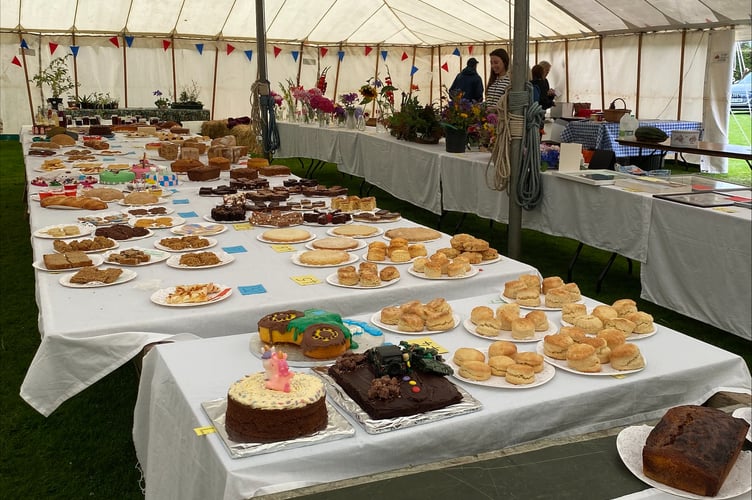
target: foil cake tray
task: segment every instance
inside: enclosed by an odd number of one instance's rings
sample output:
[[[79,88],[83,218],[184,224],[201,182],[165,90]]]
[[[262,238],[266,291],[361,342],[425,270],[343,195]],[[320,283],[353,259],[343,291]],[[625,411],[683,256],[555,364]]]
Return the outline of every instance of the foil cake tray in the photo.
[[[355,435],[355,429],[333,404],[327,401],[328,423],[326,428],[311,435],[290,440],[266,443],[250,442],[236,442],[230,439],[225,429],[225,415],[227,403],[226,397],[201,403],[202,406],[232,459],[241,458],[308,446],[324,442],[328,442],[351,437]]]
[[[482,410],[482,404],[460,386],[455,386],[463,397],[460,402],[443,408],[415,415],[385,419],[373,419],[326,373],[326,367],[312,368],[312,372],[324,380],[328,396],[359,423],[368,434],[378,434],[430,423]]]

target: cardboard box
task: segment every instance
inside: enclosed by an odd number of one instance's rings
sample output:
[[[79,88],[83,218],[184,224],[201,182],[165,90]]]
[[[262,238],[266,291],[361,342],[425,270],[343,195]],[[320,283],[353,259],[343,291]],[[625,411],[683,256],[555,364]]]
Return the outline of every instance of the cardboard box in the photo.
[[[699,141],[699,131],[675,130],[670,133],[670,146],[691,147],[696,147]]]

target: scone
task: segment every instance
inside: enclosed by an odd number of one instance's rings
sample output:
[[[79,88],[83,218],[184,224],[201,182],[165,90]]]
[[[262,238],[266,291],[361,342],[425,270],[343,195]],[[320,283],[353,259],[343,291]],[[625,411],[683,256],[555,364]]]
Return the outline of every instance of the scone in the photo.
[[[601,320],[596,317],[592,315],[584,315],[576,318],[574,324],[574,326],[581,328],[588,334],[595,334],[603,328],[603,324]]]
[[[428,310],[439,312],[452,314],[453,312],[450,304],[444,298],[440,297],[431,300],[424,304],[425,308],[430,309]]]
[[[494,311],[490,307],[486,306],[476,306],[471,310],[470,319],[473,324],[478,325],[480,321],[491,319],[495,317]]]
[[[337,270],[337,274],[338,282],[343,285],[349,286],[353,286],[358,284],[359,279],[359,275],[354,266],[346,266]]]
[[[543,370],[544,364],[544,358],[539,353],[526,351],[524,352],[518,352],[514,357],[516,363],[526,365],[532,367],[535,373],[539,373]]]
[[[566,303],[561,306],[562,314],[562,320],[568,323],[573,324],[576,317],[588,314],[587,313],[587,308],[585,304],[579,303]]]
[[[626,336],[623,331],[615,328],[604,328],[596,334],[597,337],[605,339],[609,347],[613,350],[617,346],[626,343]]]
[[[611,350],[607,342],[604,338],[598,337],[586,337],[581,340],[580,343],[590,345],[594,347],[596,356],[601,364],[607,364],[610,360]]]
[[[517,346],[513,342],[502,340],[493,342],[489,347],[488,352],[489,357],[502,356],[500,355],[512,357],[517,353]]]
[[[541,302],[540,297],[540,290],[536,287],[530,287],[522,290],[517,293],[516,301],[520,306],[531,307],[535,307],[540,306]]]
[[[601,364],[595,352],[595,348],[593,346],[586,344],[579,343],[572,346],[568,349],[566,358],[568,366],[575,370],[586,373],[596,373],[602,370]]]
[[[507,368],[511,365],[515,363],[514,359],[508,356],[501,355],[499,356],[494,356],[489,358],[488,364],[491,370],[493,376],[506,377]]]
[[[635,323],[635,327],[632,333],[639,334],[643,334],[652,333],[654,329],[653,317],[649,314],[641,311],[636,311],[626,315],[625,318]]]
[[[405,332],[420,332],[424,330],[425,324],[423,318],[415,314],[407,313],[401,314],[397,324],[397,330]]]
[[[634,344],[630,343],[626,343],[614,348],[611,352],[611,365],[613,368],[621,371],[626,370],[634,370],[644,368],[645,362],[638,347]]]
[[[530,320],[534,323],[534,330],[537,332],[545,331],[548,330],[549,324],[548,319],[545,312],[537,310],[531,311],[524,316]]]
[[[560,334],[548,335],[544,336],[544,354],[554,359],[565,361],[568,349],[575,343],[569,335],[558,333]]]
[[[625,317],[627,314],[638,311],[638,309],[635,301],[631,299],[623,298],[625,299],[619,299],[613,302],[612,306],[617,312],[620,317]]]
[[[380,313],[380,321],[385,324],[392,325],[398,324],[400,317],[402,313],[399,307],[395,306],[389,306],[382,309]]]
[[[456,350],[453,356],[453,361],[456,365],[461,366],[469,362],[474,361],[485,362],[485,355],[480,350],[473,348],[463,347]]]
[[[551,276],[543,279],[542,282],[542,293],[545,294],[549,291],[562,286],[565,284],[562,278],[558,276]]]
[[[529,339],[533,337],[535,333],[534,323],[530,319],[524,318],[518,318],[512,321],[511,326],[512,337],[517,340],[524,340]]]
[[[391,281],[396,279],[400,277],[400,274],[398,270],[395,266],[384,266],[379,272],[379,276],[382,281]]]
[[[516,280],[505,282],[503,295],[506,297],[512,299],[516,299],[519,292],[527,288],[524,282]]]
[[[496,337],[500,334],[501,330],[500,325],[500,320],[494,317],[481,320],[476,324],[476,333],[485,337]]]
[[[626,335],[631,335],[636,327],[635,323],[626,318],[618,317],[619,318],[608,319],[604,324],[604,328],[612,328],[617,329],[621,331]]]
[[[440,311],[428,310],[425,321],[425,325],[428,330],[437,331],[445,331],[453,329],[455,327],[454,316],[449,312],[444,312]]]
[[[459,367],[459,376],[472,380],[479,381],[484,381],[490,379],[492,375],[492,370],[489,365],[481,361],[469,361]]]
[[[526,285],[526,288],[534,288],[540,291],[541,289],[541,279],[538,275],[534,274],[526,274],[519,276],[518,280],[522,282]]]
[[[516,385],[526,385],[535,382],[535,373],[532,367],[525,365],[516,363],[508,366],[506,371],[505,380],[510,383]]]
[[[359,285],[363,287],[377,287],[381,285],[381,280],[378,273],[370,270],[359,272]]]

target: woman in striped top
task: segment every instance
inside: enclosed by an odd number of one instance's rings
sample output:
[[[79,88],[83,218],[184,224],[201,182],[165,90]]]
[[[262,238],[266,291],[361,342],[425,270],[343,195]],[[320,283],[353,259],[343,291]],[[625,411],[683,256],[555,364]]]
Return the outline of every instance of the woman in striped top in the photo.
[[[486,88],[486,102],[488,106],[493,106],[497,105],[500,99],[506,92],[511,82],[508,72],[509,64],[509,56],[506,50],[502,48],[494,49],[490,54],[490,59],[491,73]]]

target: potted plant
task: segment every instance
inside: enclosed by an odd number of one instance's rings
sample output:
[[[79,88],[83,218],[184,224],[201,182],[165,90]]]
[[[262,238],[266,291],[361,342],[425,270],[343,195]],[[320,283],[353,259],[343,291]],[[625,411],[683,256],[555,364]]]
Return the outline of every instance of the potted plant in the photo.
[[[155,90],[152,95],[158,98],[154,102],[155,106],[159,109],[164,109],[170,106],[170,102],[168,98],[163,97],[163,93],[159,90]]]
[[[171,104],[171,107],[177,109],[203,109],[203,103],[199,99],[200,89],[196,81],[192,81],[191,85],[182,87],[177,100]]]
[[[403,93],[400,111],[394,112],[388,119],[387,125],[392,135],[399,139],[414,142],[429,144],[436,144],[443,135],[443,131],[438,118],[438,112],[433,104],[421,105],[418,100],[417,96]]]
[[[32,79],[36,86],[43,89],[45,85],[49,87],[52,93],[52,97],[47,99],[53,109],[57,109],[62,102],[62,95],[66,92],[76,87],[69,74],[67,59],[71,54],[52,59],[49,64],[45,69],[39,71]]]

